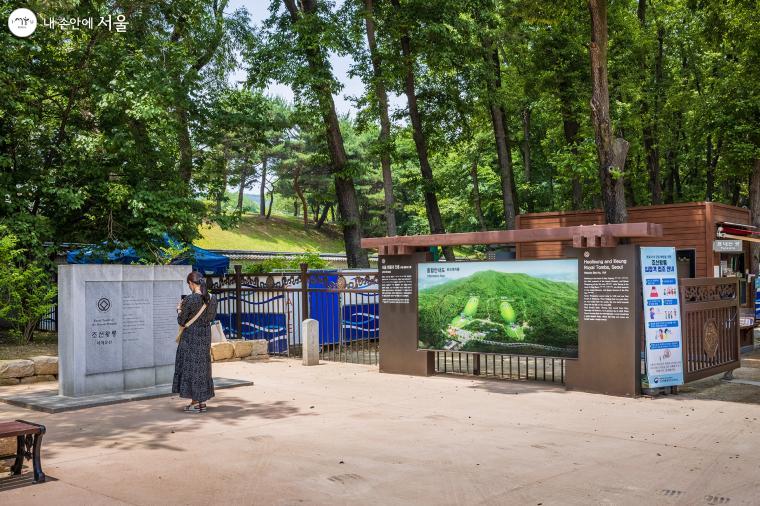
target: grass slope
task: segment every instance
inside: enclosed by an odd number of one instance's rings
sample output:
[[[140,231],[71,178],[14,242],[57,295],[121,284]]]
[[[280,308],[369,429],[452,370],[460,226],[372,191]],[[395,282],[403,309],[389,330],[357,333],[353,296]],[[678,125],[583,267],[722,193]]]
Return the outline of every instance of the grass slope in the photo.
[[[446,330],[450,322],[464,311],[469,300],[476,295],[479,299],[476,312],[471,317],[503,323],[500,314],[500,303],[506,299],[514,309],[517,325],[525,325],[524,342],[555,346],[577,346],[578,304],[578,289],[576,284],[552,281],[523,274],[483,271],[462,279],[452,281],[419,291],[419,318],[420,340],[425,347],[440,348],[446,341],[440,330]],[[490,340],[509,342],[516,338],[503,332],[488,336]]]
[[[256,215],[245,215],[239,225],[233,229],[223,230],[217,225],[210,226],[203,226],[200,231],[203,237],[194,243],[198,246],[208,249],[225,249],[300,252],[310,250],[315,250],[322,253],[336,253],[345,251],[341,234],[333,227],[325,224],[322,230],[317,230],[311,227],[305,231],[301,220],[291,217],[273,216],[268,220]]]

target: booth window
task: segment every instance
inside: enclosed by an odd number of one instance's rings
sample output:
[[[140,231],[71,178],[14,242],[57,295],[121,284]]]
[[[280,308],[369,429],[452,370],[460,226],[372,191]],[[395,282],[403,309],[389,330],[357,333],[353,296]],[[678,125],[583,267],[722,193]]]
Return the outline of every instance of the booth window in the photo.
[[[680,249],[676,251],[677,267],[677,272],[678,278],[692,278],[696,277],[696,251],[693,249]]]

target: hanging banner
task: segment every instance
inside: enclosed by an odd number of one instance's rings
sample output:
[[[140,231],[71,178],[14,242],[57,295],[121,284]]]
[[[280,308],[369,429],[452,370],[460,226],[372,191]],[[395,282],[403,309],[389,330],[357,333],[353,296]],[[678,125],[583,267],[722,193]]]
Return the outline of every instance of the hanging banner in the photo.
[[[641,247],[642,282],[646,341],[646,364],[647,378],[644,386],[650,388],[683,385],[682,343],[679,294],[675,248],[669,247]]]

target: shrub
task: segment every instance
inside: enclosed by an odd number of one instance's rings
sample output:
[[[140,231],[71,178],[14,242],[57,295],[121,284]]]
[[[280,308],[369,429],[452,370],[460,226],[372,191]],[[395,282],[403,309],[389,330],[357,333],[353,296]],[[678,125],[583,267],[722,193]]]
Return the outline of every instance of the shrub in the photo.
[[[273,272],[279,270],[300,270],[300,263],[306,263],[309,269],[323,269],[330,268],[331,264],[326,260],[320,257],[318,252],[313,251],[308,251],[290,260],[282,256],[275,256],[259,262],[246,265],[242,271],[247,274],[263,274]]]
[[[40,319],[47,314],[57,295],[57,288],[52,282],[51,276],[39,263],[28,255],[26,250],[17,248],[18,238],[4,227],[0,227],[0,276],[0,317],[6,320],[12,324],[12,334],[19,339],[19,343],[28,343],[32,339],[35,328]]]

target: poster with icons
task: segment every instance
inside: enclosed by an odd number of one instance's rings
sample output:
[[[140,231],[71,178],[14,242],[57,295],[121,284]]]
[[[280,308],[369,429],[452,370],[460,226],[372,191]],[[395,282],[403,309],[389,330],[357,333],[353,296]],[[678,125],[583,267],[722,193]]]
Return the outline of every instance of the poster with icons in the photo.
[[[642,281],[646,343],[646,378],[645,387],[654,388],[683,385],[682,345],[680,307],[675,248],[669,247],[641,247],[641,259]]]

